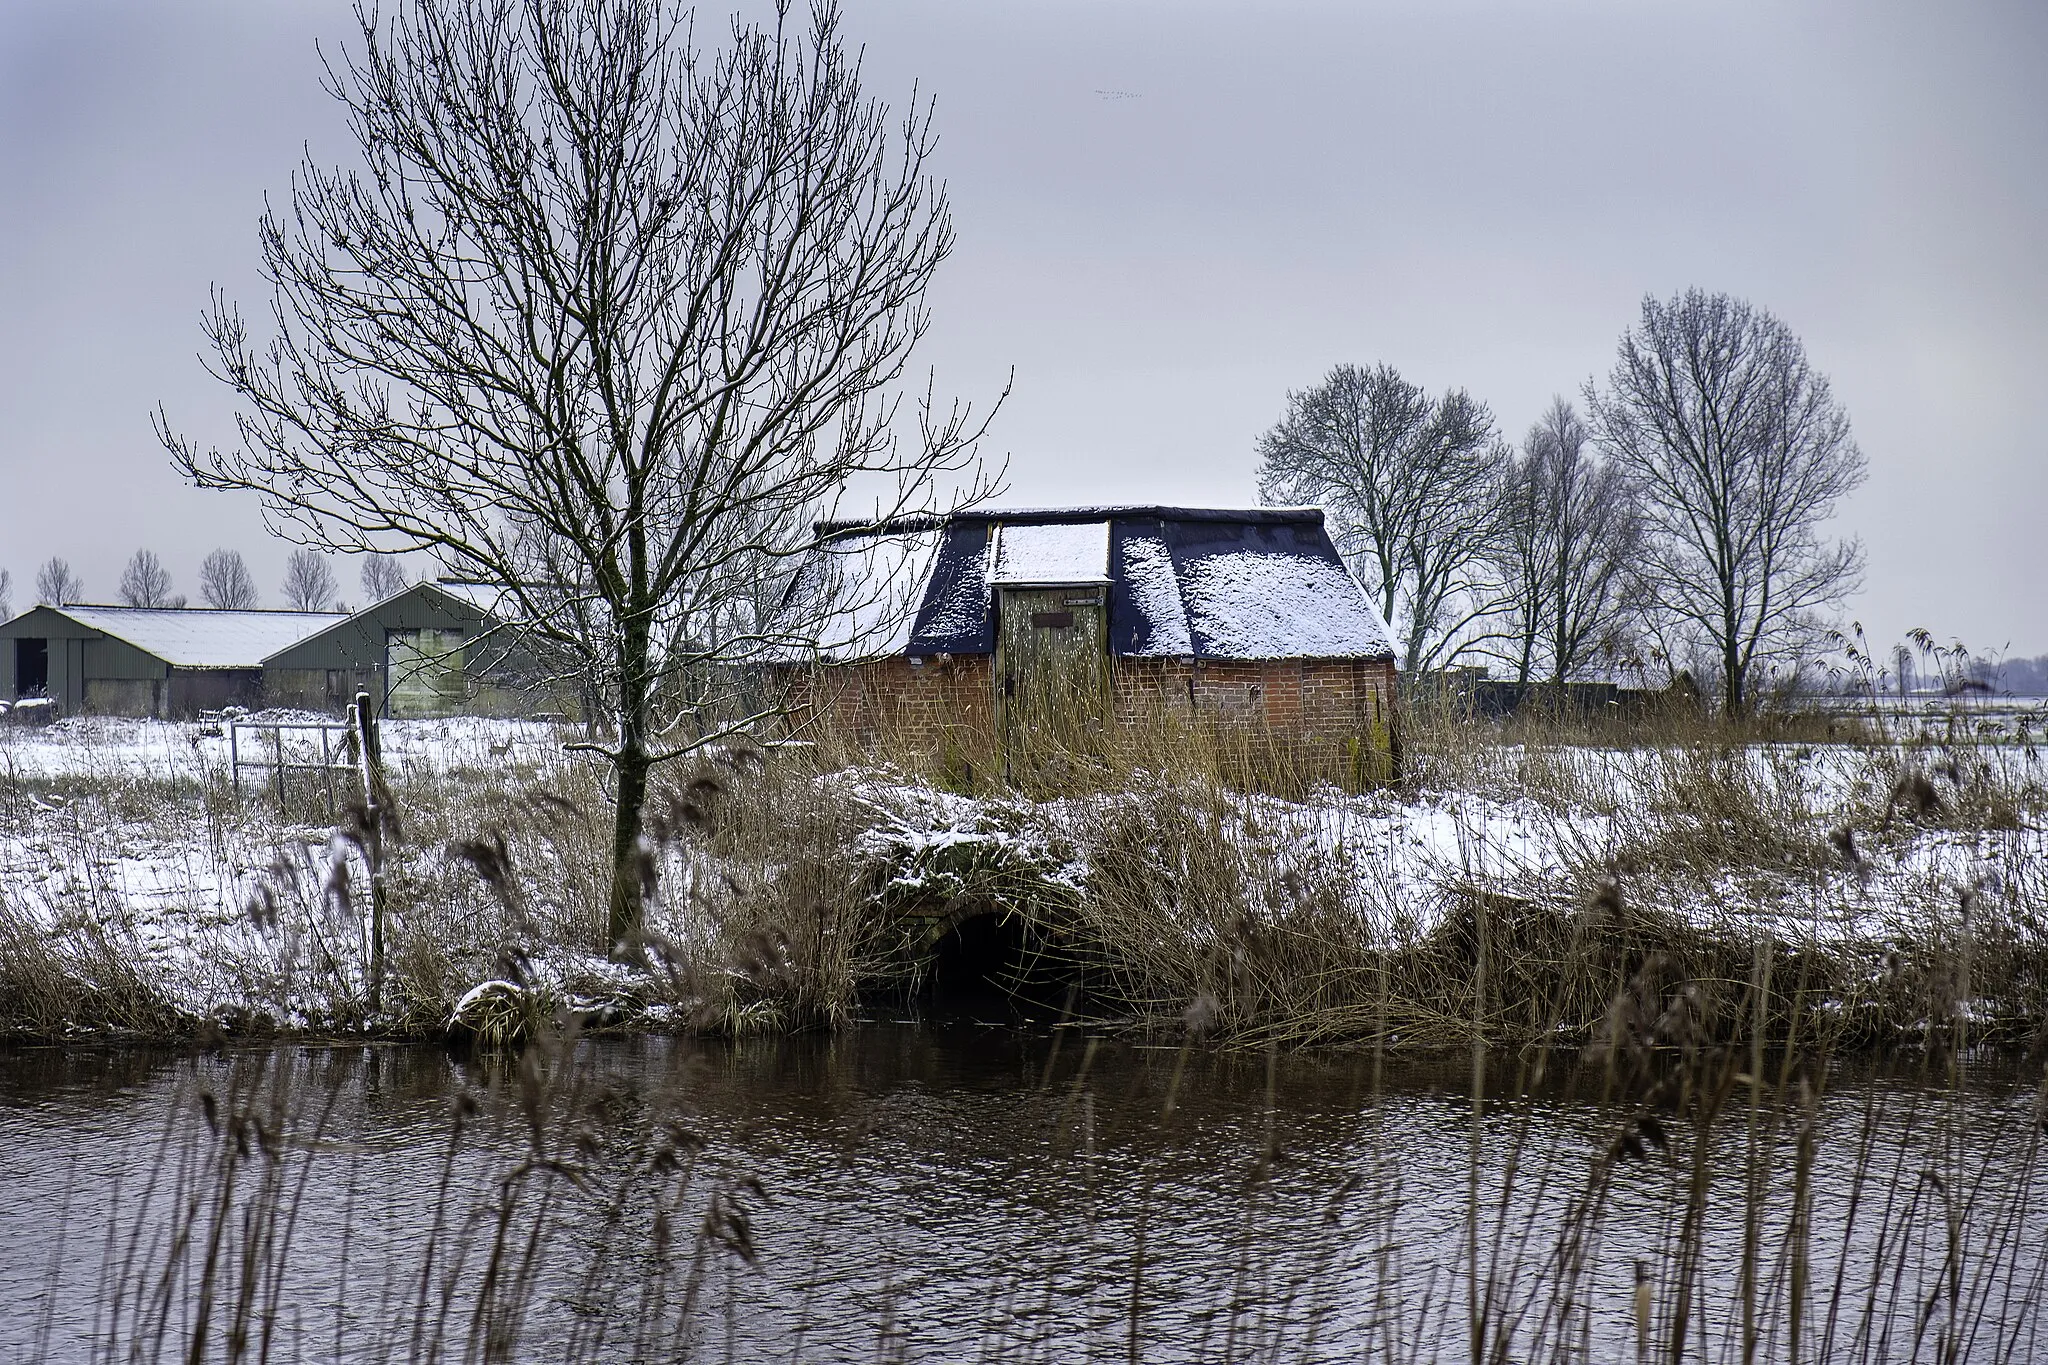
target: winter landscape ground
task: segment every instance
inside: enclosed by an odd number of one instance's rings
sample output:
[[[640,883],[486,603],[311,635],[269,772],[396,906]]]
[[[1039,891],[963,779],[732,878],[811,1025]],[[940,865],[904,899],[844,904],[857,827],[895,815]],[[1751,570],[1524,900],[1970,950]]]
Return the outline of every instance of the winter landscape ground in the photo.
[[[333,800],[321,775],[247,773],[235,791],[222,726],[87,718],[0,730],[0,891],[7,1028],[27,1034],[376,1031],[422,1036],[573,1008],[592,1021],[721,1032],[844,1022],[873,1001],[913,998],[945,945],[983,916],[1013,926],[1011,973],[1078,986],[1077,1009],[1145,1031],[1198,1018],[1203,1032],[1236,1043],[1295,1041],[1511,1042],[1542,1023],[1582,1042],[1597,1028],[1606,993],[1544,1003],[1514,999],[1516,976],[1608,992],[1654,957],[1663,973],[1750,963],[1761,945],[1802,972],[1803,1010],[1847,1036],[1881,1039],[1940,1025],[1946,1009],[1988,1031],[2022,1036],[2042,1018],[2045,768],[2027,711],[1962,713],[1837,718],[1833,743],[1810,717],[1801,738],[1754,739],[1705,731],[1620,745],[1417,721],[1402,785],[1358,794],[1310,784],[1282,795],[1230,783],[1198,761],[1086,773],[1033,795],[876,761],[837,767],[812,747],[725,751],[665,780],[645,853],[652,876],[644,941],[603,942],[605,795],[596,767],[563,750],[572,735],[539,723],[469,719],[387,723],[385,741],[401,825],[386,866],[392,990],[373,1012],[366,982],[369,878],[344,776]],[[1489,934],[1494,998],[1472,1007],[1480,933]]]

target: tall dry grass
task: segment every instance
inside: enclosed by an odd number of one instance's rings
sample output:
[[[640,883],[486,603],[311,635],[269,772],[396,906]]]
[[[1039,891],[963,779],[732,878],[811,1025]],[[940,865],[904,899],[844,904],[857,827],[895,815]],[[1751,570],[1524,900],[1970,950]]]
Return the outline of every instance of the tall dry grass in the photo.
[[[950,1323],[946,1358],[1001,1360],[1091,1355],[1132,1360],[1603,1361],[2023,1362],[2038,1358],[2048,1293],[2039,1193],[2048,1091],[2039,1060],[1995,1091],[1967,1078],[1973,1044],[1952,1037],[1876,1086],[1818,1042],[1728,1041],[1691,990],[1639,976],[1615,997],[1594,1048],[1472,1051],[1421,1140],[1463,1153],[1464,1186],[1413,1188],[1416,1131],[1383,1120],[1413,1098],[1375,1067],[1346,1092],[1358,1143],[1318,1191],[1295,1188],[1273,1047],[1264,1053],[1264,1120],[1219,1149],[1212,1119],[1189,1120],[1205,1071],[1192,1038],[1164,1055],[1149,1091],[1103,1068],[1101,1038],[1079,1039],[1015,1085],[1039,1097],[1018,1130],[992,1140],[1062,1234],[1033,1264],[1045,1279],[986,1284],[979,1351]],[[359,1135],[338,1116],[368,1083],[361,1067],[245,1052],[193,1072],[152,1164],[107,1226],[92,1337],[95,1359],[444,1361],[924,1358],[931,1350],[917,1290],[949,1267],[914,1265],[902,1281],[876,1268],[873,1247],[837,1239],[825,1191],[768,1187],[747,1158],[760,1139],[698,1112],[690,1087],[645,1086],[592,1060],[566,1017],[452,1091],[441,1128],[409,1139],[432,1147],[423,1234],[394,1239],[354,1224],[344,1200],[363,1183]],[[1104,1187],[1104,1144],[1184,1144],[1237,1176],[1217,1206],[1190,1209],[1141,1166],[1128,1186]],[[1162,1282],[1158,1262],[1189,1216],[1221,1228],[1211,1307]],[[863,1143],[881,1121],[828,1079],[820,1082],[834,1142]],[[781,1340],[734,1320],[772,1291],[783,1320],[817,1327]],[[822,1318],[800,1299],[829,1286],[846,1309]],[[795,1203],[818,1222],[807,1232],[767,1211]],[[863,1167],[888,1182],[901,1155]],[[1584,1118],[1560,1129],[1561,1104]]]
[[[1596,745],[1577,723],[1493,728],[1446,712],[1405,718],[1403,784],[1377,788],[1262,731],[1193,725],[1170,715],[1098,738],[1063,764],[1039,764],[1021,787],[964,737],[933,750],[885,740],[858,751],[843,735],[769,750],[734,744],[660,772],[642,854],[646,931],[625,945],[604,941],[608,798],[599,766],[539,748],[401,765],[392,778],[401,825],[385,880],[390,919],[386,991],[371,1011],[361,814],[329,807],[317,784],[236,796],[217,772],[184,778],[92,770],[59,781],[0,777],[0,837],[19,860],[0,890],[0,1029],[49,1037],[69,1030],[456,1033],[508,1042],[568,1009],[585,1022],[718,1032],[843,1026],[873,998],[915,994],[949,931],[981,914],[1023,925],[1039,973],[1067,976],[1079,1010],[1153,1033],[1188,1026],[1235,1045],[1334,1043],[1411,1047],[1589,1042],[1615,996],[1639,977],[1695,984],[1719,1021],[1756,1018],[1774,1044],[1802,1030],[1841,1044],[1927,1036],[1966,1016],[1980,1035],[2022,1036],[2048,1016],[2048,873],[2031,853],[2048,801],[2025,745],[1963,724],[1901,739],[1862,719],[1835,745],[1772,738],[1767,719],[1724,728],[1695,715]],[[1423,878],[1390,841],[1427,824],[1456,833],[1456,856]],[[1520,873],[1500,847],[1502,811],[1549,852]],[[182,903],[137,908],[137,868],[189,887]],[[1736,1010],[1759,954],[1778,964],[1756,1010]],[[60,879],[18,875],[23,847],[66,871]]]

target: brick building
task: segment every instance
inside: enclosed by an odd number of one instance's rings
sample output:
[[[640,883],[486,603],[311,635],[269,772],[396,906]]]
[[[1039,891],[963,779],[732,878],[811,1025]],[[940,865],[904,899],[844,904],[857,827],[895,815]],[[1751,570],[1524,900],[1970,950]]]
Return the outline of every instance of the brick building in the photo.
[[[920,748],[994,748],[1011,767],[1037,747],[1086,748],[1121,730],[1163,717],[1256,737],[1368,778],[1391,762],[1394,654],[1387,627],[1340,560],[1317,508],[1228,510],[1119,506],[1007,511],[983,510],[874,530],[841,524],[811,578],[860,600],[883,562],[898,566],[908,594],[844,609],[829,629],[822,663],[792,679],[803,710],[862,742],[888,739]]]

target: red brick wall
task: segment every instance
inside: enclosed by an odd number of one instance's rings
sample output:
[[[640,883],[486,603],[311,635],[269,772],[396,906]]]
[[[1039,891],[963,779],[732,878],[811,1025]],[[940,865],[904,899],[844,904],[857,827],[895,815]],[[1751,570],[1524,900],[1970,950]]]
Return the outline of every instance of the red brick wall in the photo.
[[[1117,721],[1128,723],[1138,718],[1143,708],[1163,705],[1186,710],[1206,719],[1251,721],[1277,733],[1293,733],[1304,737],[1361,735],[1387,719],[1393,694],[1394,672],[1391,660],[1374,661],[1335,659],[1187,662],[1170,659],[1117,659],[1114,675],[1114,704]]]
[[[957,743],[986,742],[993,725],[992,659],[985,655],[962,655],[941,662],[935,659],[916,661],[901,656],[855,664],[820,667],[792,680],[791,697],[800,711],[814,713],[831,733],[868,746],[887,739],[925,752],[941,748],[949,738]]]
[[[1395,671],[1391,660],[1182,661],[1177,659],[1117,658],[1112,671],[1112,717],[1121,726],[1164,712],[1202,724],[1243,725],[1321,762],[1343,762],[1363,748],[1384,750],[1390,742]],[[918,661],[900,657],[822,668],[793,680],[792,695],[800,707],[815,711],[833,733],[868,746],[887,739],[918,751],[988,748],[994,717],[990,656],[976,655]]]

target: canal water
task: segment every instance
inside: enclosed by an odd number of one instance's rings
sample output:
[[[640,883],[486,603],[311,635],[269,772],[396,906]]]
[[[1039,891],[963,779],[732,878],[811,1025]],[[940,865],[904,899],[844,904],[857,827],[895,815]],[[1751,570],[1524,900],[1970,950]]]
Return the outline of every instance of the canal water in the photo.
[[[274,1361],[465,1359],[487,1338],[499,1358],[527,1360],[1469,1360],[1475,1318],[1492,1359],[1672,1359],[1741,1360],[1746,1331],[1760,1359],[1799,1360],[2047,1360],[2048,1197],[2039,1186],[2040,1064],[1991,1055],[1948,1073],[1913,1055],[1821,1076],[1810,1108],[1739,1078],[1708,1121],[1688,1106],[1618,1094],[1597,1066],[1494,1057],[1476,1119],[1468,1058],[1397,1062],[1354,1053],[1241,1055],[1093,1037],[1062,1027],[873,1021],[835,1035],[720,1042],[603,1038],[519,1058],[418,1047],[304,1047],[183,1053],[97,1048],[0,1049],[0,1361],[184,1358],[187,1339],[242,1336]]]

